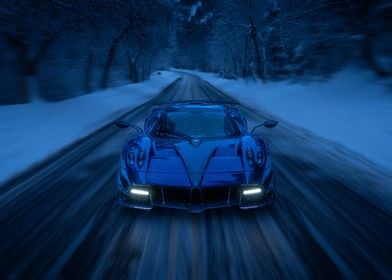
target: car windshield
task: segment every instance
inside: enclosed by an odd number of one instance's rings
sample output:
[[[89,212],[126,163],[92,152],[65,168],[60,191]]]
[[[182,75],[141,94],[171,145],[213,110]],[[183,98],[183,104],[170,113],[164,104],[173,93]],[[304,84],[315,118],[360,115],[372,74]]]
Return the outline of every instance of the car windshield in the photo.
[[[177,136],[181,137],[181,135],[185,137],[200,138],[209,138],[235,136],[237,132],[230,118],[222,111],[210,111],[192,110],[190,111],[173,111],[165,114],[160,117],[156,131],[156,135],[169,136]]]

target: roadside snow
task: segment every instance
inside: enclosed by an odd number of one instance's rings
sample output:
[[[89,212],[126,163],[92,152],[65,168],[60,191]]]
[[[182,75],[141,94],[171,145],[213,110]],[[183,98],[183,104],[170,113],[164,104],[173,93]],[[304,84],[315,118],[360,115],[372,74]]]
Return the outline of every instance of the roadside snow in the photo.
[[[187,71],[199,76],[230,95],[250,106],[257,107],[278,117],[313,132],[327,139],[337,142],[379,164],[392,171],[392,94],[390,86],[382,84],[372,73],[362,70],[349,68],[341,71],[327,81],[310,82],[306,84],[283,82],[274,82],[266,84],[241,80],[234,81],[221,79],[215,74],[205,73],[194,71]]]
[[[53,154],[62,148],[75,141],[84,137],[125,113],[150,99],[156,95],[165,87],[180,76],[172,72],[161,71],[161,75],[154,73],[148,81],[105,90],[63,101],[54,103],[37,102],[28,104],[0,106],[0,183],[8,178]]]

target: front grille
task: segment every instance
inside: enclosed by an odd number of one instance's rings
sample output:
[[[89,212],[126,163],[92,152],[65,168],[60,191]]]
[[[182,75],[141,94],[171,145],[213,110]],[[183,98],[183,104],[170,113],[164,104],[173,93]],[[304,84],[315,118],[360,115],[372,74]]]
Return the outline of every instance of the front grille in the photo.
[[[187,187],[168,187],[162,186],[154,190],[153,197],[154,204],[159,205],[180,208],[192,209],[195,207],[201,207],[205,209],[207,208],[231,205],[238,202],[238,189],[235,187],[231,187],[227,186],[223,187],[195,188]]]
[[[202,198],[203,202],[208,203],[218,203],[227,202],[229,198],[230,191],[230,187],[215,187],[217,188],[213,188],[203,189],[202,194]]]
[[[194,204],[200,204],[202,203],[202,199],[200,189],[198,188],[193,188],[192,190],[191,203]]]
[[[152,194],[153,201],[157,203],[162,203],[162,192],[161,188],[155,187],[157,188],[152,188],[150,191]]]
[[[182,188],[168,187],[164,187],[163,190],[165,203],[167,202],[182,203],[186,203],[189,201],[190,195],[190,188]]]

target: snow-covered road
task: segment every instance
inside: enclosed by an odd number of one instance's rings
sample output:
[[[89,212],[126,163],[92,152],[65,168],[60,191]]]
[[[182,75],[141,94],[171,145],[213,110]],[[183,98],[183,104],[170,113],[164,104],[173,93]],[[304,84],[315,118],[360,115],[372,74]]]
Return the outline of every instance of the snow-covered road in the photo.
[[[272,208],[242,211],[236,208],[212,210],[197,214],[174,210],[156,209],[149,212],[123,209],[116,204],[115,179],[120,149],[129,132],[107,125],[38,166],[0,187],[0,241],[0,277],[55,278],[53,277],[156,279],[269,279],[290,278],[302,279],[313,278],[390,278],[392,274],[392,224],[391,193],[384,190],[390,189],[391,176],[368,165],[353,164],[358,156],[333,143],[291,125],[283,121],[276,129],[259,131],[269,140],[278,183],[276,202]],[[194,76],[186,75],[159,94],[155,100],[198,99],[230,99],[225,94]],[[153,100],[133,109],[124,119],[140,125],[152,108]],[[239,106],[253,126],[268,117],[264,112],[245,106]]]

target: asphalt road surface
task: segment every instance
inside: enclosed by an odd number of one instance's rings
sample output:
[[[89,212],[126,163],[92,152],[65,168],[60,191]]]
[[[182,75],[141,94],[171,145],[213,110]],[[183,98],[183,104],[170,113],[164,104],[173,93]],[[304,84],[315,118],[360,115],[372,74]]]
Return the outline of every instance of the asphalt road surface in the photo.
[[[233,208],[209,210],[195,215],[186,211],[155,208],[148,212],[123,208],[116,203],[116,176],[121,146],[133,130],[121,130],[111,124],[106,126],[17,177],[0,186],[0,279],[64,278],[165,279],[265,279],[288,278],[292,279],[323,278],[392,278],[392,180],[391,175],[357,155],[299,128],[281,121],[278,127],[271,130],[263,129],[257,130],[268,139],[272,152],[278,185],[276,202],[272,207],[246,211]],[[185,75],[154,98],[120,118],[141,125],[153,107],[152,102],[159,100],[202,99],[230,99],[225,94],[195,76]],[[260,109],[241,105],[240,109],[246,114],[251,126],[270,117]]]

